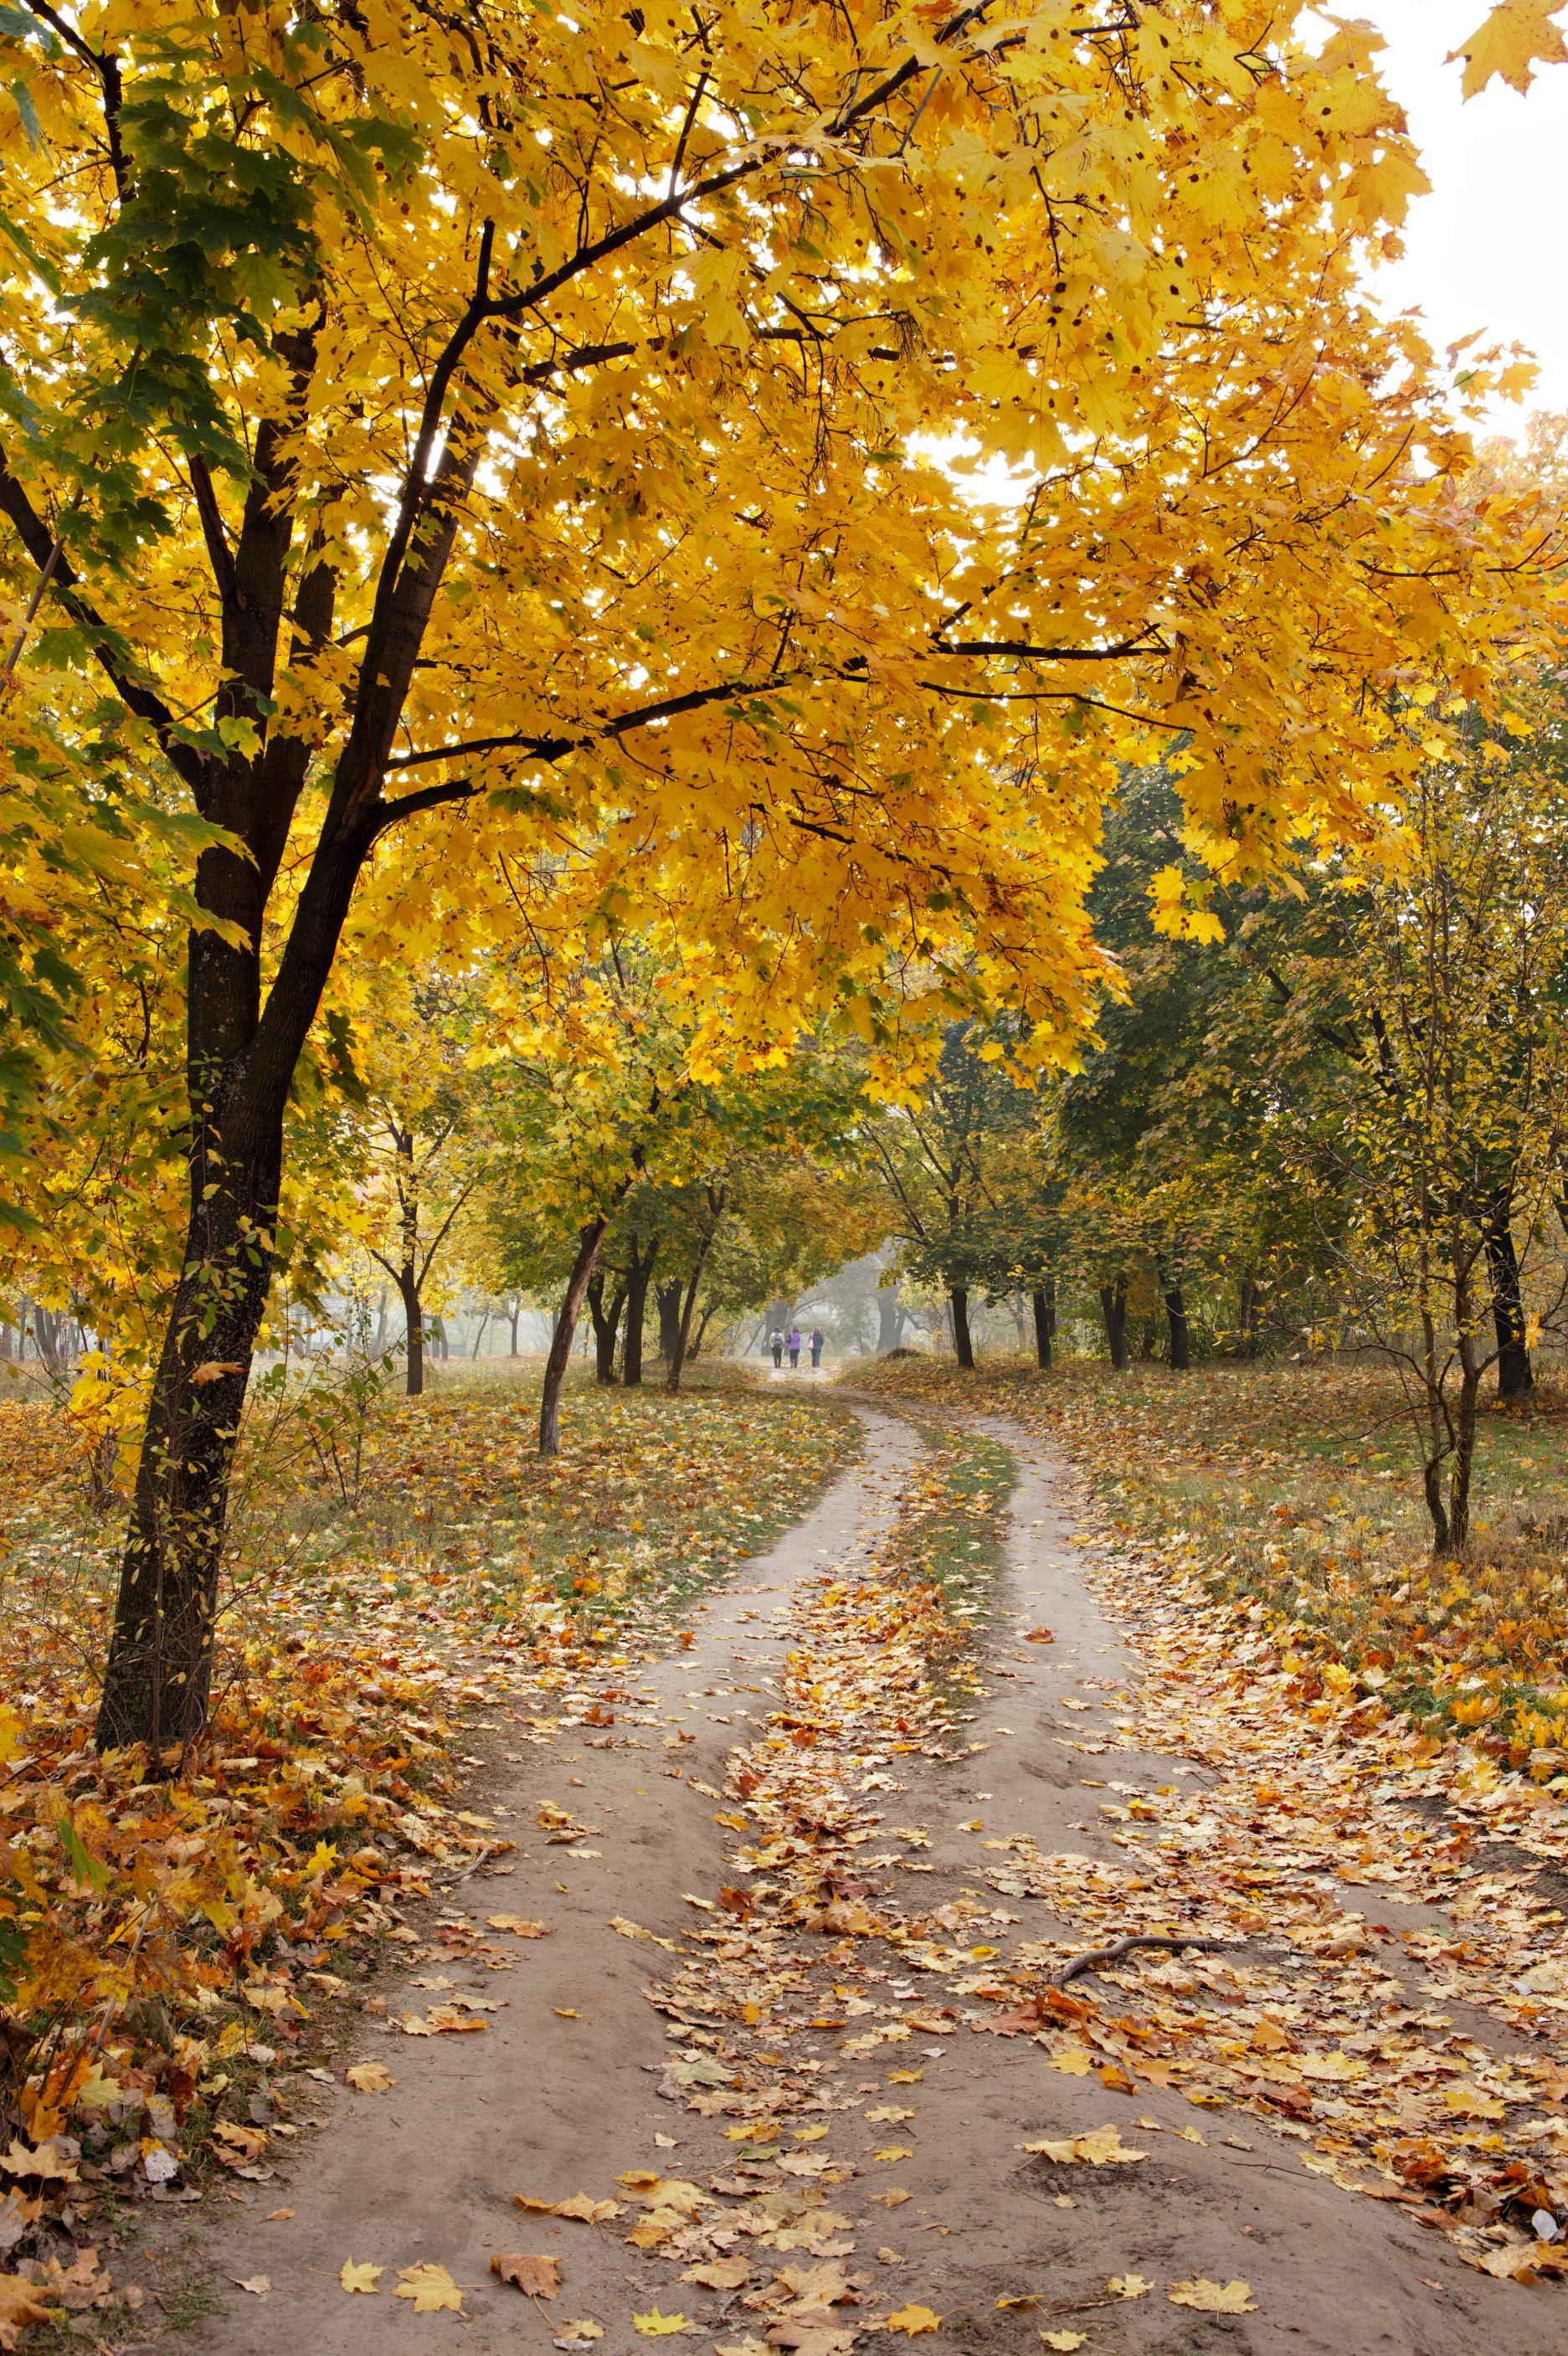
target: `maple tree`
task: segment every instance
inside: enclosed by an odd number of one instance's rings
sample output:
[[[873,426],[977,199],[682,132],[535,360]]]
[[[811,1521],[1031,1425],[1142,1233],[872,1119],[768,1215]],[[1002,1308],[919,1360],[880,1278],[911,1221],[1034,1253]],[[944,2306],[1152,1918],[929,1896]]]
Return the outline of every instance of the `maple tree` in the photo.
[[[189,1218],[150,1405],[100,1733],[106,1743],[188,1734],[208,1709],[212,1600],[233,1440],[275,1258],[286,1105],[363,876],[387,878],[387,927],[360,954],[396,955],[427,918],[432,872],[462,878],[474,920],[517,921],[507,876],[555,843],[585,905],[616,916],[678,900],[705,1021],[764,1051],[804,1009],[841,1007],[895,1063],[912,956],[921,975],[902,1020],[1011,1001],[1042,1052],[1083,1020],[1099,969],[1081,901],[1101,800],[1130,741],[1176,731],[1194,841],[1226,872],[1278,865],[1300,830],[1365,834],[1409,756],[1378,690],[1413,661],[1440,659],[1479,691],[1500,632],[1517,648],[1528,518],[1455,513],[1449,486],[1466,448],[1413,327],[1373,316],[1357,272],[1423,179],[1354,27],[1310,55],[1284,16],[1245,0],[1174,0],[1142,13],[1041,0],[1021,19],[890,5],[543,14],[496,0],[460,29],[438,9],[121,0],[69,13],[37,3],[5,18],[5,196],[16,271],[6,312],[0,504],[17,605],[45,584],[6,726],[155,768],[160,798],[204,824],[188,957]],[[967,463],[1011,467],[1019,496],[1002,507],[971,497]]]

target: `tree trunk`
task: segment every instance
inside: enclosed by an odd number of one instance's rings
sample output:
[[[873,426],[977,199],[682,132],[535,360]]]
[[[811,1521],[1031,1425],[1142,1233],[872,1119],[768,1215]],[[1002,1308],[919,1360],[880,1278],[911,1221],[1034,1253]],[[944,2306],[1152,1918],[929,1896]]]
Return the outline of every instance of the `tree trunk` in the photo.
[[[300,1057],[321,1003],[360,873],[379,836],[417,797],[383,800],[385,771],[485,437],[474,418],[443,397],[438,435],[421,439],[410,464],[345,711],[346,725],[311,849],[262,1004],[262,946],[268,910],[315,750],[309,731],[271,725],[278,666],[324,646],[333,635],[336,583],[318,540],[296,539],[295,446],[316,364],[315,329],[275,334],[282,359],[277,412],[257,423],[242,514],[217,582],[223,677],[208,722],[214,744],[240,718],[251,741],[226,753],[198,749],[165,717],[154,718],[165,753],[203,817],[225,831],[197,855],[194,896],[204,918],[187,934],[187,1019],[189,1208],[185,1249],[147,1414],[96,1734],[100,1747],[185,1742],[201,1732],[208,1706],[216,1602],[231,1467],[254,1348],[276,1262],[284,1117]],[[51,545],[48,525],[23,504],[19,530],[37,562]],[[144,711],[150,692],[120,679],[116,658],[101,658],[130,709]],[[65,595],[70,578],[62,565],[55,587]]]
[[[1118,1372],[1127,1369],[1129,1362],[1126,1336],[1126,1283],[1125,1276],[1119,1276],[1114,1285],[1103,1285],[1099,1290],[1112,1368]]]
[[[1169,1365],[1175,1371],[1188,1371],[1190,1365],[1189,1323],[1180,1284],[1166,1282],[1161,1288],[1167,1313],[1168,1331]]]
[[[385,1355],[387,1333],[388,1287],[382,1285],[379,1291],[376,1329],[371,1349],[371,1355],[378,1361]]]
[[[1256,1358],[1258,1348],[1262,1292],[1254,1278],[1249,1274],[1241,1280],[1239,1301],[1239,1351],[1242,1357],[1249,1361]]]
[[[955,1354],[959,1368],[974,1370],[975,1361],[968,1313],[968,1290],[965,1286],[953,1286],[949,1293]]]
[[[687,1364],[695,1363],[699,1356],[709,1325],[715,1312],[715,1304],[711,1303],[704,1312],[696,1334],[687,1354]]]
[[[424,1386],[424,1355],[425,1325],[420,1291],[414,1265],[405,1261],[399,1271],[398,1280],[405,1313],[406,1343],[406,1366],[405,1395],[411,1398],[421,1396]]]
[[[282,1114],[257,1152],[229,1162],[219,1181],[207,1154],[211,1137],[198,1134],[191,1172],[192,1207],[182,1265],[144,1427],[95,1740],[101,1750],[146,1742],[156,1756],[166,1745],[187,1743],[202,1731],[209,1707],[215,1618],[232,1462],[254,1349],[272,1273],[273,1254],[259,1238],[273,1233],[282,1165]]]
[[[1055,1280],[1052,1277],[1033,1290],[1031,1298],[1038,1366],[1050,1371],[1053,1363],[1053,1344],[1056,1327]]]
[[[599,1248],[609,1221],[599,1215],[583,1226],[548,1356],[540,1408],[538,1452],[542,1459],[559,1454],[559,1417],[560,1398],[583,1299],[593,1273]]]
[[[638,1236],[633,1233],[630,1241],[622,1370],[622,1387],[640,1387],[643,1380],[643,1357],[646,1297],[659,1247],[659,1237],[652,1238],[645,1255],[642,1253]]]
[[[1475,1450],[1477,1414],[1480,1378],[1478,1367],[1467,1365],[1463,1372],[1454,1416],[1454,1447],[1450,1470],[1446,1543],[1443,1552],[1455,1559],[1467,1552],[1470,1525],[1470,1492]]]
[[[678,1345],[683,1287],[678,1278],[659,1284],[655,1290],[659,1325],[658,1355],[667,1362],[672,1361]]]
[[[476,1361],[480,1354],[480,1347],[490,1320],[490,1312],[487,1306],[480,1315],[470,1356]]]
[[[39,1355],[49,1376],[57,1381],[66,1369],[67,1345],[70,1321],[66,1313],[55,1314],[40,1302],[34,1304],[34,1327]]]
[[[1486,1226],[1486,1246],[1497,1349],[1498,1394],[1505,1401],[1526,1398],[1533,1388],[1533,1373],[1526,1338],[1527,1327],[1522,1301],[1519,1258],[1511,1226],[1511,1202],[1505,1194],[1491,1205]]]
[[[604,1275],[596,1269],[586,1290],[586,1297],[592,1323],[595,1351],[595,1380],[602,1385],[613,1386],[616,1379],[614,1359],[619,1323],[627,1291],[625,1284],[617,1285],[607,1312],[603,1301]]]
[[[899,1346],[907,1314],[896,1287],[880,1287],[876,1295],[879,1319],[878,1355],[886,1355]]]
[[[686,1361],[697,1294],[706,1262],[719,1231],[726,1203],[726,1192],[709,1184],[708,1189],[709,1218],[683,1296],[666,1383],[667,1392],[678,1393],[682,1371]]]

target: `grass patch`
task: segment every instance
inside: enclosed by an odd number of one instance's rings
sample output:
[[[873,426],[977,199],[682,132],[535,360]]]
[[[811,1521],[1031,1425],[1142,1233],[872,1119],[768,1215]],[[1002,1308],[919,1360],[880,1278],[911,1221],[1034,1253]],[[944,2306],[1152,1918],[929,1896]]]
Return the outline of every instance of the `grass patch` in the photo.
[[[1360,1363],[1214,1365],[1176,1376],[1161,1366],[1134,1366],[1122,1376],[1076,1360],[1049,1376],[1016,1362],[987,1362],[971,1376],[941,1360],[883,1361],[866,1386],[891,1400],[972,1400],[1059,1438],[1093,1473],[1118,1526],[1198,1571],[1216,1595],[1263,1601],[1290,1637],[1419,1722],[1437,1740],[1461,1735],[1542,1783],[1568,1790],[1568,1397],[1552,1379],[1524,1407],[1488,1408],[1478,1433],[1474,1544],[1464,1564],[1434,1565],[1413,1442],[1397,1387],[1385,1369]]]

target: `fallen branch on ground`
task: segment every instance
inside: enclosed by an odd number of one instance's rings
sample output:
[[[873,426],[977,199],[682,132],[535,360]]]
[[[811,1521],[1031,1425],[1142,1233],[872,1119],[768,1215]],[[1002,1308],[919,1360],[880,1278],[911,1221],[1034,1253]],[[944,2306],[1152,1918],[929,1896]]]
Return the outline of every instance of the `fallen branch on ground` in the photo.
[[[1135,1934],[1124,1938],[1104,1948],[1086,1953],[1071,1960],[1058,1976],[1055,1985],[1064,1988],[1075,1976],[1096,1972],[1138,1949],[1155,1949],[1169,1951],[1198,1950],[1209,1952],[1240,1952],[1252,1942],[1222,1940],[1195,1935]]]

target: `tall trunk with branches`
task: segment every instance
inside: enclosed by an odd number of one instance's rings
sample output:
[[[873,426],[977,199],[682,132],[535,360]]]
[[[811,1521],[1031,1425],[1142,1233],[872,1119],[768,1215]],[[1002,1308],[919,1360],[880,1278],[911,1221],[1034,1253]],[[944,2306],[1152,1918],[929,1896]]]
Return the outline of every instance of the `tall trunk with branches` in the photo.
[[[546,1365],[539,1426],[538,1452],[542,1459],[557,1456],[560,1447],[560,1400],[582,1303],[593,1273],[599,1248],[608,1224],[607,1216],[597,1215],[582,1226]]]

